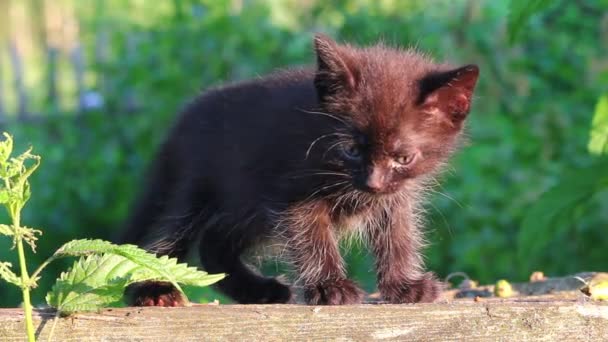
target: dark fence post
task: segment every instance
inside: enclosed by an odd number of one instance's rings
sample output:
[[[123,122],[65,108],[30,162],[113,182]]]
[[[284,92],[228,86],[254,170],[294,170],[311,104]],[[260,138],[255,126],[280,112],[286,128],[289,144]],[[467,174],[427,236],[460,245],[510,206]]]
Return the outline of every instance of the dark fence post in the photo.
[[[0,44],[0,123],[2,123],[6,120],[5,115],[6,115],[3,102],[4,98],[3,85],[4,87],[3,66],[3,53],[4,49],[2,44]]]
[[[46,47],[47,64],[47,101],[51,108],[53,112],[57,112],[59,108],[58,101],[57,78],[57,69],[59,52],[57,48],[51,46]]]
[[[9,52],[12,68],[13,69],[14,83],[15,90],[17,94],[18,114],[19,119],[26,120],[28,116],[27,101],[27,96],[24,82],[23,73],[23,65],[16,42],[12,40],[9,46]]]
[[[74,48],[71,53],[71,57],[72,65],[74,69],[74,74],[77,92],[78,104],[78,114],[82,114],[84,110],[84,102],[85,86],[84,81],[85,67],[82,47],[79,42]]]

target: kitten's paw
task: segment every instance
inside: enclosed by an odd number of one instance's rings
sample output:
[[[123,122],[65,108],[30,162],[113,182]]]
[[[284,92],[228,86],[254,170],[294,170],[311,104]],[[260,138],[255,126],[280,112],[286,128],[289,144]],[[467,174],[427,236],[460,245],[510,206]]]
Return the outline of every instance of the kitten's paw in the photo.
[[[434,274],[430,273],[425,273],[421,279],[395,284],[380,284],[379,289],[384,299],[389,302],[394,304],[405,303],[429,303],[438,298],[444,287],[444,285],[435,278]]]
[[[334,305],[357,304],[362,302],[365,293],[352,281],[348,279],[336,279],[338,280],[328,281],[321,284],[313,285],[305,288],[304,296],[307,303],[311,305]]]
[[[160,306],[164,307],[185,306],[187,302],[183,295],[169,282],[153,281],[146,281],[131,284],[125,289],[124,298],[128,306]]]

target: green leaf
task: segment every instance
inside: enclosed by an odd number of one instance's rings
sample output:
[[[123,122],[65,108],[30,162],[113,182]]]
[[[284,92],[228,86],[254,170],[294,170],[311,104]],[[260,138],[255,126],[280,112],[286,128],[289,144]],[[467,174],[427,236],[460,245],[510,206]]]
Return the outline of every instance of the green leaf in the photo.
[[[0,204],[5,204],[9,202],[10,196],[8,190],[4,189],[0,189]]]
[[[548,6],[554,2],[550,0],[511,0],[509,11],[507,26],[509,39],[512,44],[516,40],[527,21],[535,14],[548,7]]]
[[[53,256],[81,256],[86,255],[108,253],[120,255],[136,263],[148,268],[171,283],[181,292],[184,292],[181,288],[158,262],[155,255],[133,245],[116,245],[106,241],[100,240],[74,240],[67,243],[57,250]]]
[[[8,236],[13,236],[14,234],[13,228],[11,226],[3,224],[0,224],[0,234]]]
[[[601,97],[600,98],[596,106],[590,134],[590,139],[588,145],[588,149],[591,153],[599,155],[608,153],[608,94]]]
[[[12,264],[8,262],[0,262],[0,278],[1,278],[10,283],[15,285],[20,286],[22,285],[21,280],[11,270]]]
[[[46,296],[46,300],[49,305],[64,313],[70,313],[76,311],[93,311],[105,307],[119,305],[122,297],[123,290],[127,282],[127,278],[118,276],[114,270],[121,269],[121,264],[129,261],[123,258],[107,254],[109,255],[94,255],[79,259],[68,272],[63,272],[51,290]]]
[[[156,260],[170,273],[177,283],[184,285],[204,287],[212,284],[224,278],[226,274],[208,274],[204,271],[200,271],[195,267],[191,267],[184,263],[178,263],[177,258],[170,258],[167,256],[161,256]],[[148,280],[168,280],[161,277],[149,268],[141,267],[131,275],[130,283]]]
[[[530,209],[522,222],[522,226],[518,234],[518,256],[521,263],[531,266],[535,266],[536,255],[542,255],[545,247],[551,241],[550,237],[557,234],[566,229],[566,225],[560,225],[558,220],[562,215],[567,214],[579,205],[584,204],[595,194],[603,189],[608,188],[608,162],[604,160],[591,167],[575,171],[562,177],[560,183],[543,193]]]
[[[3,134],[5,138],[5,140],[0,142],[0,164],[5,163],[8,158],[12,152],[13,146],[13,141],[12,136],[5,132]]]
[[[51,291],[46,295],[47,303],[65,313],[96,310],[103,307],[120,305],[125,287],[131,283],[149,280],[169,280],[148,267],[134,262],[126,257],[115,254],[104,254],[102,255],[92,255],[85,258],[80,258],[68,272],[64,272]],[[193,267],[189,267],[185,264],[178,264],[176,259],[164,256],[156,259],[155,263],[166,270],[172,276],[173,280],[184,285],[206,286],[222,279],[225,275],[210,275]],[[87,241],[94,242],[100,246],[98,241]],[[79,244],[72,244],[73,248]]]
[[[110,253],[122,256],[147,270],[153,274],[155,279],[162,279],[170,282],[181,292],[183,292],[172,272],[179,270],[173,269],[170,273],[168,266],[170,266],[168,259],[163,257],[157,258],[155,254],[150,253],[134,245],[116,245],[106,241],[100,240],[91,240],[85,239],[83,240],[74,240],[67,243],[58,249],[52,257],[55,258],[69,256],[84,256],[94,254]],[[200,274],[205,273],[200,271],[196,271]],[[196,269],[191,268],[192,272]]]

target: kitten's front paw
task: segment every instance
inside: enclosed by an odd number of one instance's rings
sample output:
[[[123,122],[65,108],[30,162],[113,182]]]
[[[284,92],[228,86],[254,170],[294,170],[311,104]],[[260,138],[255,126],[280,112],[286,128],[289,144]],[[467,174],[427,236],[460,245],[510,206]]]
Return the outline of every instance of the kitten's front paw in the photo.
[[[442,283],[438,281],[432,273],[425,273],[421,279],[400,283],[380,284],[379,289],[384,299],[389,302],[394,304],[407,303],[429,303],[438,298],[444,287]]]
[[[130,284],[125,290],[124,295],[125,301],[128,306],[159,306],[163,307],[182,306],[186,306],[186,300],[180,292],[169,282],[153,281],[146,281]]]
[[[348,279],[336,279],[338,280],[327,281],[323,283],[310,286],[305,288],[304,294],[306,302],[310,305],[334,305],[357,304],[362,302],[364,293],[354,282]]]

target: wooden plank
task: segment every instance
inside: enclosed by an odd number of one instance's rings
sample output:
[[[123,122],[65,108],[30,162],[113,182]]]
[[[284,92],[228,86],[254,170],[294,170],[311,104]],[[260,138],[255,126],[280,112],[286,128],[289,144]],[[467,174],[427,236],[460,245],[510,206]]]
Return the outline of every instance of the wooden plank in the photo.
[[[566,301],[546,301],[535,299],[501,300],[491,299],[481,301],[463,300],[444,303],[408,305],[389,305],[371,304],[351,306],[259,305],[199,305],[183,308],[127,308],[103,310],[99,313],[83,313],[58,320],[53,337],[54,341],[186,341],[193,340],[248,341],[340,340],[349,341],[385,341],[396,340],[419,341],[502,341],[525,340],[561,341],[608,341],[608,304],[599,304],[580,298]],[[0,311],[0,341],[20,341],[24,340],[22,309],[5,309]],[[37,311],[35,319],[38,338],[46,341],[52,325],[53,313],[49,311]]]

